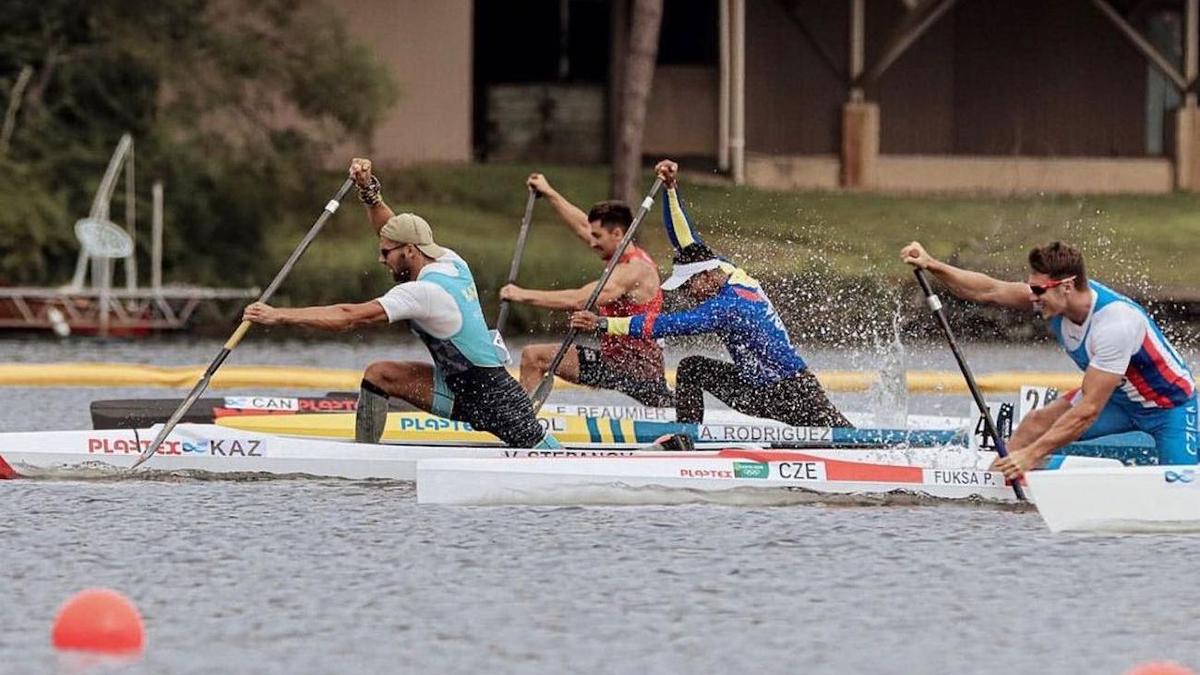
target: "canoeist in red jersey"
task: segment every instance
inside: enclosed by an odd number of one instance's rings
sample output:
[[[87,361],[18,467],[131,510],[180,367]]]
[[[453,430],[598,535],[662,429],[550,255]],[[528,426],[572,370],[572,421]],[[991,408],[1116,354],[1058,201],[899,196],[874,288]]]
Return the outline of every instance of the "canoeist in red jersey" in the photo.
[[[567,352],[557,372],[563,379],[588,386],[619,391],[648,406],[672,406],[674,397],[665,380],[662,347],[654,340],[641,337],[606,335],[601,337],[599,349],[579,345]],[[528,179],[528,185],[551,204],[564,223],[605,261],[610,259],[632,221],[632,210],[626,203],[613,200],[598,202],[586,214],[556,191],[542,174],[534,173]],[[662,311],[662,295],[656,263],[643,249],[631,243],[598,298],[598,314],[607,317],[625,317]],[[501,289],[501,299],[557,310],[573,311],[582,309],[597,282],[567,290],[532,290],[510,284]],[[522,350],[520,382],[531,393],[538,385],[560,345],[547,343],[530,345]]]

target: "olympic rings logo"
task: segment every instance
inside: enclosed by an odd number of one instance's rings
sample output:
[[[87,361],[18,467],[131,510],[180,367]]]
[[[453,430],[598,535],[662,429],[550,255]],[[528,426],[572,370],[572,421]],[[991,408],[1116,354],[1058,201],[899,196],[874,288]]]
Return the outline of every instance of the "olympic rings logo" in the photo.
[[[1194,470],[1188,469],[1179,472],[1168,470],[1164,472],[1164,478],[1166,483],[1170,484],[1174,483],[1185,484],[1189,484],[1194,482],[1196,477]]]

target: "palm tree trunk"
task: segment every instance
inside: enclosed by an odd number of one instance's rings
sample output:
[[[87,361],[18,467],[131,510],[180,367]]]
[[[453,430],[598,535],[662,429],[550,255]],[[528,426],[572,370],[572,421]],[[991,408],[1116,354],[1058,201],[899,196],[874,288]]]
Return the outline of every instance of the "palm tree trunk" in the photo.
[[[620,94],[620,110],[618,132],[612,164],[611,193],[613,197],[632,202],[637,199],[639,170],[641,166],[643,138],[648,100],[653,80],[664,0],[633,0],[628,56],[624,62],[624,76]]]

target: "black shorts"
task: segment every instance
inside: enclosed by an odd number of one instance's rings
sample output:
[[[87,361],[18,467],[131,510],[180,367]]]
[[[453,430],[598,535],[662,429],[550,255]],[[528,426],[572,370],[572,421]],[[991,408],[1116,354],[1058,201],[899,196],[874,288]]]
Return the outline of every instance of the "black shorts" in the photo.
[[[435,372],[434,385],[435,413],[457,421],[466,422],[476,429],[494,434],[511,447],[533,448],[543,440],[545,432],[536,417],[529,397],[516,380],[502,367],[489,368],[475,367],[462,373],[450,375]],[[437,409],[439,405],[449,404],[449,414]],[[444,390],[440,386],[439,379],[445,384]]]
[[[666,407],[674,405],[674,395],[668,386],[662,373],[653,379],[640,378],[624,372],[609,360],[605,359],[599,350],[577,344],[576,348],[579,361],[579,384],[596,388],[616,390],[629,396],[644,405],[655,407]]]
[[[789,378],[768,384],[757,384],[744,380],[739,369],[732,363],[700,356],[688,356],[681,361],[677,373],[676,419],[680,422],[699,423],[704,420],[704,402],[703,395],[706,391],[736,410],[749,415],[781,421],[793,426],[852,427],[848,420],[833,406],[816,377],[805,368]]]

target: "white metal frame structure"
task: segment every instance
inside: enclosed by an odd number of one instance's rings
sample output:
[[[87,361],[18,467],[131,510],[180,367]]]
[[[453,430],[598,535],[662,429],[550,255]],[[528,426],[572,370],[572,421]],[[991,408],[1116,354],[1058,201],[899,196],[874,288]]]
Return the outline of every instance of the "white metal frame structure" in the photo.
[[[200,305],[206,302],[255,298],[260,290],[256,288],[209,288],[180,285],[164,287],[162,281],[163,185],[157,181],[153,186],[152,249],[151,288],[143,289],[138,286],[136,256],[136,194],[133,139],[127,132],[120,139],[98,188],[88,217],[79,222],[91,220],[109,224],[111,202],[122,167],[125,171],[125,233],[133,243],[127,255],[109,257],[105,252],[91,249],[82,241],[72,282],[64,287],[18,287],[0,288],[0,328],[25,329],[51,329],[63,336],[74,331],[94,332],[105,337],[114,331],[121,332],[178,329],[186,327]],[[114,260],[124,264],[125,283],[123,288],[114,288],[112,282]]]

